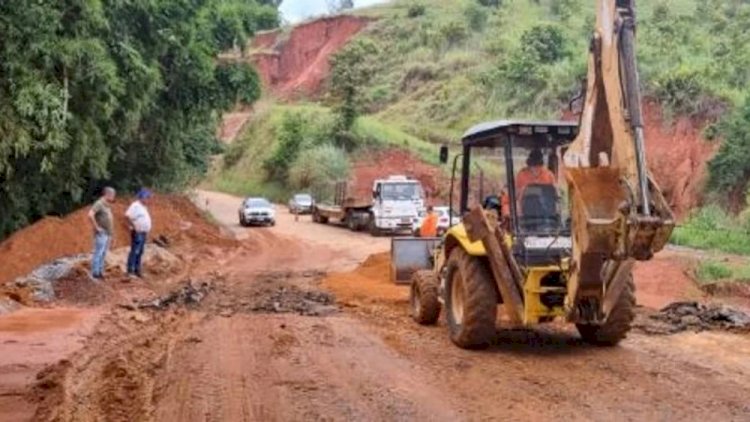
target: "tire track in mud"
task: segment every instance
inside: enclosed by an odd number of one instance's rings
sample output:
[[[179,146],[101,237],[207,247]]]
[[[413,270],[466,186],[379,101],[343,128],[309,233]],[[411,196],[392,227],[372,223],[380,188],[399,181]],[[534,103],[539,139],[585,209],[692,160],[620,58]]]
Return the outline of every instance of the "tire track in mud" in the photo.
[[[191,325],[191,318],[184,310],[178,309],[164,313],[154,312],[132,312],[116,309],[102,320],[89,342],[81,351],[41,372],[32,394],[39,403],[34,420],[56,421],[133,420],[149,420],[153,418],[155,400],[164,386],[159,384],[157,374],[169,359],[172,351]]]

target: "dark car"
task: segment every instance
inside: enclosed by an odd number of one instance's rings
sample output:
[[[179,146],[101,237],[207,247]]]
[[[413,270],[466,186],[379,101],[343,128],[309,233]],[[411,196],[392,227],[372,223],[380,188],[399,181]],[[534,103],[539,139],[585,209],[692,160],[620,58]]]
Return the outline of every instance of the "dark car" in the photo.
[[[308,194],[295,194],[290,200],[288,204],[289,212],[299,214],[308,214],[312,213],[314,201],[312,196]]]
[[[262,225],[274,226],[276,221],[275,216],[275,208],[266,198],[251,197],[244,200],[239,210],[239,222],[241,226]]]

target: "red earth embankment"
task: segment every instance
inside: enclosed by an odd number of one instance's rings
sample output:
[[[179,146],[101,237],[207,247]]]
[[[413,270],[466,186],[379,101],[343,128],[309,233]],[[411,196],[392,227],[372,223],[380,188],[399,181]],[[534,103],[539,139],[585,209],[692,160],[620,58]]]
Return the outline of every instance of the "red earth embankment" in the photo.
[[[253,60],[265,86],[277,95],[284,97],[293,97],[299,95],[314,95],[318,93],[329,72],[329,58],[338,51],[356,34],[367,25],[368,20],[354,16],[343,15],[334,17],[322,18],[296,26],[289,33],[279,30],[258,34],[252,42]]]
[[[644,105],[646,146],[649,166],[657,181],[664,192],[673,210],[679,218],[684,216],[692,209],[700,205],[707,176],[707,164],[718,149],[719,143],[706,141],[703,136],[702,132],[707,122],[680,115],[670,122],[665,120],[661,107],[655,101],[646,101]]]
[[[672,209],[678,218],[684,217],[693,209],[700,205],[707,176],[707,165],[719,147],[719,143],[711,143],[704,138],[702,132],[708,123],[707,121],[687,116],[678,116],[671,119],[666,118],[660,105],[655,100],[645,99],[643,106],[645,125],[646,153],[650,170],[663,191]],[[567,111],[561,117],[566,120],[576,120],[578,117]]]

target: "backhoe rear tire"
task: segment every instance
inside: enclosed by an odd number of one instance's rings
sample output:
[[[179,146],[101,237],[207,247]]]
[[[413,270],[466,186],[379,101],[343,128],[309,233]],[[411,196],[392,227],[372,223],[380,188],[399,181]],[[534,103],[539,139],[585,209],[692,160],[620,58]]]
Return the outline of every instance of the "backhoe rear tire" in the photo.
[[[410,295],[411,312],[413,320],[422,325],[434,325],[439,318],[441,307],[438,296],[439,294],[438,278],[432,271],[426,270],[422,270],[414,273],[411,284]]]
[[[583,324],[576,324],[577,328],[583,340],[588,343],[600,346],[614,346],[624,339],[631,328],[631,324],[635,317],[634,309],[636,304],[635,295],[635,285],[631,275],[617,302],[611,312],[609,317],[605,323],[601,325]]]
[[[450,255],[447,266],[447,274],[445,298],[447,322],[451,339],[453,343],[462,348],[469,349],[480,349],[489,346],[496,334],[496,325],[498,294],[488,267],[482,258],[469,256],[464,250],[458,247]]]

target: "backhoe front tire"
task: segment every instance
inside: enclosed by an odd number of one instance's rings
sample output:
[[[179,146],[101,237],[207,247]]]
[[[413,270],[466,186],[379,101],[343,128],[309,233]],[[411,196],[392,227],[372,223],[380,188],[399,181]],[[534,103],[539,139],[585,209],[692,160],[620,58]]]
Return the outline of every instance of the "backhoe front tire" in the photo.
[[[472,257],[459,247],[452,252],[448,261],[446,289],[445,295],[446,315],[450,336],[453,343],[462,348],[469,349],[480,349],[489,346],[496,334],[496,324],[498,296],[491,274],[485,262],[480,257]]]
[[[410,296],[411,312],[413,320],[422,325],[434,325],[439,318],[441,307],[438,296],[439,294],[438,277],[431,271],[427,270],[416,271],[412,277]]]
[[[617,302],[611,312],[609,317],[605,323],[601,325],[583,324],[576,324],[577,328],[583,340],[588,343],[600,346],[614,346],[624,339],[631,328],[631,324],[635,317],[634,309],[636,304],[635,295],[635,285],[631,275]]]

